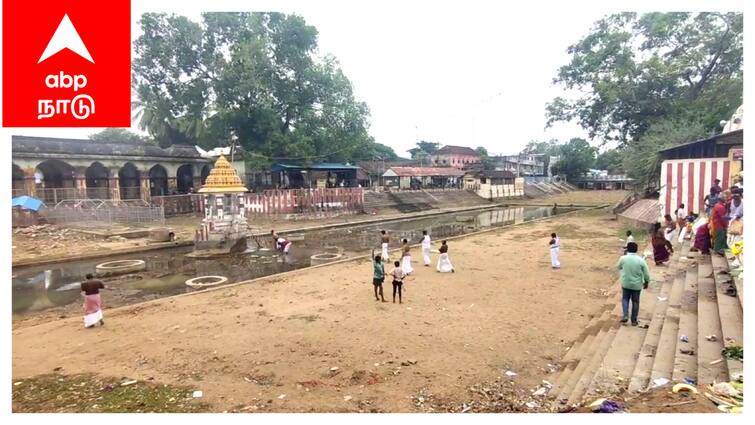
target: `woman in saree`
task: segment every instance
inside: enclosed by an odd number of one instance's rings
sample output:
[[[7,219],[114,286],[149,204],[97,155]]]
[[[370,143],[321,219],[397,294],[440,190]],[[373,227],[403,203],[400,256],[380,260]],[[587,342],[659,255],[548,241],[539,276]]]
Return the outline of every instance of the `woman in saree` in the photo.
[[[711,246],[710,230],[707,221],[697,228],[695,235],[694,243],[691,251],[695,251],[699,252],[704,255],[709,255]]]
[[[671,253],[673,253],[673,246],[664,233],[664,229],[662,229],[661,223],[655,223],[651,241],[653,248],[653,252],[655,263],[656,265],[660,265],[669,260]]]

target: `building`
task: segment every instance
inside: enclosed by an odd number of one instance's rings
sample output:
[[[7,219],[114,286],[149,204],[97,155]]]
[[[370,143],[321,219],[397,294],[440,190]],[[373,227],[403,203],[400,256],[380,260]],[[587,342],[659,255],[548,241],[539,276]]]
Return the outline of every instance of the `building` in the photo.
[[[589,170],[591,171],[576,179],[569,181],[580,189],[595,190],[623,190],[631,188],[635,180],[623,174],[619,175],[611,175],[605,170]]]
[[[202,183],[202,177],[210,174],[211,162],[201,156],[194,146],[184,145],[175,145],[165,148],[147,144],[95,141],[87,139],[70,139],[21,136],[13,135],[12,140],[12,196],[27,195],[39,198],[48,204],[56,204],[63,199],[139,199],[150,200],[152,196],[158,196],[195,191]]]
[[[389,188],[402,189],[443,188],[460,188],[464,171],[451,167],[390,167],[383,175],[385,186]]]
[[[360,161],[356,164],[360,169],[361,175],[362,173],[364,178],[360,177],[360,184],[364,187],[377,187],[384,186],[383,174],[391,167],[414,167],[421,166],[420,160],[406,159],[400,159],[393,161],[374,160],[372,161]]]
[[[743,128],[708,138],[663,149],[658,152],[662,158],[660,182],[660,197],[662,214],[669,214],[677,208],[679,204],[684,203],[687,211],[698,213],[704,209],[704,198],[709,192],[714,180],[719,179],[723,190],[728,189],[732,183],[732,178],[742,170],[743,164]]]
[[[275,164],[271,167],[272,181],[274,187],[281,189],[320,188],[349,187],[358,187],[358,167],[347,164],[333,163],[321,163],[309,165],[302,165],[282,164]]]
[[[515,174],[523,176],[540,176],[547,175],[546,165],[543,161],[542,155],[532,154],[523,154],[519,155],[498,156],[492,157],[496,170],[504,170],[513,172]]]
[[[460,169],[466,165],[480,162],[480,155],[474,150],[468,147],[447,145],[434,152],[431,156],[431,161],[434,166],[439,167],[443,167],[448,166]]]
[[[467,172],[464,177],[464,189],[474,191],[477,195],[487,199],[491,199],[513,197],[520,197],[524,195],[524,178],[517,178],[513,172],[506,170],[480,170],[476,171]]]

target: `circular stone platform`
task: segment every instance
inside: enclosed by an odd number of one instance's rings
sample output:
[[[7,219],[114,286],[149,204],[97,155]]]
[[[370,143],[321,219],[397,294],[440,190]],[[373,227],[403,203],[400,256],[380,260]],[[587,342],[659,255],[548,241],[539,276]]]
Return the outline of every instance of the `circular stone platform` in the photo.
[[[146,269],[146,263],[142,260],[121,260],[117,261],[114,261],[102,263],[95,266],[95,271],[97,276],[102,277],[111,276],[142,271]]]
[[[185,284],[195,289],[200,289],[217,285],[228,282],[228,277],[218,276],[201,276],[192,279],[186,280]]]
[[[315,254],[310,257],[311,265],[315,265],[322,264],[338,260],[342,258],[344,254],[338,253],[327,252],[325,253]]]

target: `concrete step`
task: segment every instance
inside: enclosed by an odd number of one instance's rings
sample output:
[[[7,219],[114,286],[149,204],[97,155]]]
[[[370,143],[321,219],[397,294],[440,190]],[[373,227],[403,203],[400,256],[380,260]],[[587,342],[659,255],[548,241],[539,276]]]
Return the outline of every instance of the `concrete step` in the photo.
[[[728,368],[727,363],[720,352],[724,346],[716,294],[715,283],[713,277],[713,268],[707,256],[700,256],[698,264],[698,345],[697,355],[698,361],[698,385],[705,385],[729,380]],[[710,335],[716,335],[716,341],[709,341],[705,338]]]
[[[677,339],[679,327],[679,318],[680,302],[684,288],[685,275],[679,272],[674,278],[668,301],[668,305],[659,340],[650,377],[651,382],[656,379],[661,378],[671,379],[672,377],[675,355],[677,347]]]
[[[625,325],[618,327],[614,338],[603,359],[597,367],[592,379],[587,388],[586,394],[598,394],[617,391],[623,389],[627,386],[635,368],[647,332],[645,328]],[[653,280],[650,284],[648,289],[642,291],[640,301],[640,310],[638,317],[640,324],[649,324],[652,319],[659,293],[664,283]],[[616,300],[617,304],[616,312],[612,319],[617,323],[621,318],[621,299],[619,295]]]
[[[728,263],[724,257],[713,254],[711,260],[715,284],[718,309],[724,346],[743,346],[743,312],[738,298],[734,296],[725,294],[727,287],[734,285],[733,279],[729,273]],[[730,379],[743,373],[743,364],[740,360],[727,359],[727,366]]]
[[[667,279],[663,284],[657,296],[656,303],[651,321],[648,328],[639,356],[628,387],[629,391],[640,391],[647,388],[651,373],[659,340],[665,317],[673,281],[673,279]],[[657,299],[663,297],[663,301]]]
[[[574,370],[578,362],[582,357],[586,349],[585,347],[592,343],[595,336],[600,330],[602,325],[600,321],[606,318],[604,313],[614,306],[612,302],[603,305],[602,312],[593,316],[584,329],[560,361],[561,370],[552,376],[550,381],[553,385],[549,392],[551,396],[557,395],[562,387],[568,380],[571,374]],[[616,294],[615,290],[608,294]],[[608,299],[612,301],[612,297],[609,295]]]
[[[582,375],[576,383],[567,401],[568,406],[581,403],[582,399],[585,394],[606,354],[617,334],[620,324],[614,320],[607,324],[607,331],[601,342],[597,346],[593,354],[587,362],[588,362]]]
[[[600,326],[599,330],[596,335],[589,334],[582,345],[582,353],[574,359],[576,363],[573,371],[557,391],[550,390],[552,394],[556,394],[556,399],[564,402],[568,399],[571,392],[587,366],[588,360],[599,346],[608,331],[607,326],[608,321],[611,315],[610,311],[603,311],[598,325]]]
[[[674,361],[672,376],[672,381],[677,382],[683,382],[685,378],[697,379],[697,358],[698,334],[697,300],[698,296],[697,292],[698,270],[697,264],[692,264],[688,266],[685,276],[684,287],[680,302],[679,323],[677,337],[677,348]],[[683,350],[691,350],[693,354],[687,354],[680,352]],[[681,340],[684,338],[688,339],[686,343]]]

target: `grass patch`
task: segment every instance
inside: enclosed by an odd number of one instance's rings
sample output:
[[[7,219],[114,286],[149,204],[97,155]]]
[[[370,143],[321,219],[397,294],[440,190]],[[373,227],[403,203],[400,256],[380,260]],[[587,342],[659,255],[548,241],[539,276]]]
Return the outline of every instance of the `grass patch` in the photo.
[[[142,381],[126,386],[121,386],[125,379],[102,377],[92,374],[61,375],[57,374],[46,374],[27,379],[14,381],[12,391],[12,412],[17,413],[47,412],[52,413],[74,412],[85,413],[131,413],[148,412],[161,413],[165,412],[180,413],[205,412],[209,410],[209,406],[192,398],[192,388],[175,386]]]

